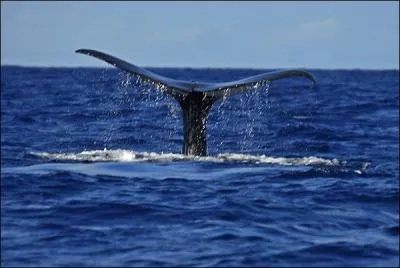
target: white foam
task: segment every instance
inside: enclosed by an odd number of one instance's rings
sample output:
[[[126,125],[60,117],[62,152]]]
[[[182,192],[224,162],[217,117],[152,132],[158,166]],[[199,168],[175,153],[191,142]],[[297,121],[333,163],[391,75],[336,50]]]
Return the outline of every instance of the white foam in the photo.
[[[104,150],[99,150],[85,151],[77,153],[58,153],[36,152],[31,152],[32,155],[52,160],[85,161],[94,162],[103,161],[126,162],[144,162],[148,161],[153,162],[189,161],[214,162],[259,163],[285,165],[318,165],[337,166],[342,163],[337,159],[327,159],[313,156],[309,157],[277,157],[261,155],[255,155],[232,153],[225,153],[214,156],[201,157],[197,156],[186,156],[181,154],[169,153],[141,152],[120,149],[112,150],[102,149]]]

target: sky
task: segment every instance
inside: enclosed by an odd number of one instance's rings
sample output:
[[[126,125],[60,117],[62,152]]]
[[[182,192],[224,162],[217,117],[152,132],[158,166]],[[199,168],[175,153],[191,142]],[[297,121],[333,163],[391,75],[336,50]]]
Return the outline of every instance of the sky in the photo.
[[[84,48],[96,49],[113,55],[143,67],[164,67],[259,68],[265,69],[272,68],[369,69],[399,69],[399,1],[353,2],[344,1],[330,2],[312,2],[228,1],[214,2],[208,1],[188,2],[182,1],[172,2],[100,1],[96,2],[38,1],[33,2],[9,1],[1,1],[1,65],[43,66],[84,66],[105,67],[107,64],[94,58],[75,53],[75,49]]]

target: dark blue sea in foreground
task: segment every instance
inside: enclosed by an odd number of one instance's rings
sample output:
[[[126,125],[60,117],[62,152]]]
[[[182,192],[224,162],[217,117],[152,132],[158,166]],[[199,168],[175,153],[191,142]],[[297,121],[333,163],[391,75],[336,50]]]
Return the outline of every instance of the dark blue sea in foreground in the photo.
[[[399,71],[327,70],[311,70],[319,84],[312,89],[308,80],[297,78],[277,81],[226,99],[213,106],[208,119],[208,157],[186,157],[181,154],[183,135],[180,108],[174,99],[113,68],[30,68],[1,66],[1,266],[224,266],[399,266]],[[154,72],[174,78],[215,82],[232,80],[269,70],[222,69],[152,68]]]

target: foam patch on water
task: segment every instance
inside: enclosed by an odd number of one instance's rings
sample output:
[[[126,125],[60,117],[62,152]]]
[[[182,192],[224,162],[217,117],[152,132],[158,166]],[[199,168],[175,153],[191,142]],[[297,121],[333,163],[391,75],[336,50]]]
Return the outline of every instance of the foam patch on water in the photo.
[[[59,153],[33,152],[30,154],[43,158],[60,161],[87,161],[91,162],[104,161],[129,162],[160,162],[183,161],[218,162],[252,163],[276,164],[281,165],[319,165],[336,166],[346,164],[345,161],[340,161],[337,159],[327,159],[313,156],[309,157],[277,157],[261,155],[253,155],[233,153],[225,153],[214,156],[198,157],[200,156],[186,156],[181,154],[169,153],[141,152],[120,149],[116,150],[109,150],[105,149],[103,150],[84,151],[79,153]]]

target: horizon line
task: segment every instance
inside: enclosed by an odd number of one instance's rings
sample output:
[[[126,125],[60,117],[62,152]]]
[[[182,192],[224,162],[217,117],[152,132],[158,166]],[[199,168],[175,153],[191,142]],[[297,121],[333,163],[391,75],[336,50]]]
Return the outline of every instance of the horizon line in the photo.
[[[160,68],[171,69],[218,69],[237,70],[241,69],[252,70],[268,70],[291,69],[296,69],[319,70],[338,70],[349,71],[354,70],[377,71],[399,71],[399,67],[389,68],[378,68],[356,67],[310,67],[250,67],[213,67],[207,66],[209,67],[197,66],[193,67],[189,66],[141,66],[141,68],[154,69]],[[79,68],[100,69],[104,69],[111,68],[115,69],[120,70],[119,68],[112,66],[84,66],[72,65],[68,66],[46,65],[34,65],[12,64],[0,64],[1,68],[6,67],[31,68],[62,68],[66,69],[71,68]]]

